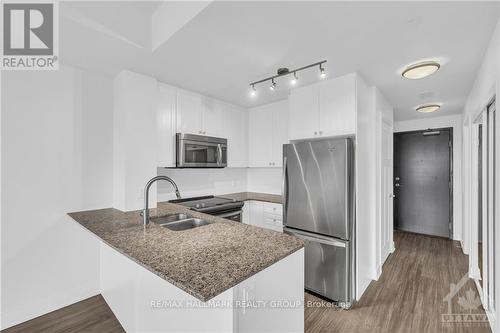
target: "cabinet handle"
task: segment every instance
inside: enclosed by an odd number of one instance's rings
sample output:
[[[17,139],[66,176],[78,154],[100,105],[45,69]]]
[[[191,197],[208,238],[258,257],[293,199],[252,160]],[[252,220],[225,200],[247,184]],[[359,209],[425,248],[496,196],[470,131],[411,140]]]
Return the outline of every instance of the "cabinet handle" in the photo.
[[[321,131],[319,131],[319,135],[322,135],[324,133]]]
[[[314,135],[317,135],[317,132],[314,132]]]

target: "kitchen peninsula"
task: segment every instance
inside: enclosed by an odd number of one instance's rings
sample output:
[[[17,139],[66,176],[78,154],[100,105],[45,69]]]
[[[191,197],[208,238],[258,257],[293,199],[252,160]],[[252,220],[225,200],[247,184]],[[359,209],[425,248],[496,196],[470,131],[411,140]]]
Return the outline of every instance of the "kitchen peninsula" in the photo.
[[[277,331],[298,332],[303,330],[304,242],[292,236],[192,211],[182,206],[169,203],[159,203],[158,208],[151,210],[151,217],[183,213],[210,221],[208,225],[181,231],[173,231],[154,223],[144,227],[139,211],[123,212],[113,208],[72,213],[68,214],[78,223],[101,240],[100,269],[101,293],[127,332],[212,332]]]

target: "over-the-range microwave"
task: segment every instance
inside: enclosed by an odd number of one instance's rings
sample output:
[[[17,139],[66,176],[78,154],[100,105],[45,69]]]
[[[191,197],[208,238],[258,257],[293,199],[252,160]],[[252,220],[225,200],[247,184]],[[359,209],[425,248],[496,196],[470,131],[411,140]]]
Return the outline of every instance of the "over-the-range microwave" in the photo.
[[[223,168],[227,166],[227,139],[200,135],[177,133],[176,136],[176,167],[181,168]]]

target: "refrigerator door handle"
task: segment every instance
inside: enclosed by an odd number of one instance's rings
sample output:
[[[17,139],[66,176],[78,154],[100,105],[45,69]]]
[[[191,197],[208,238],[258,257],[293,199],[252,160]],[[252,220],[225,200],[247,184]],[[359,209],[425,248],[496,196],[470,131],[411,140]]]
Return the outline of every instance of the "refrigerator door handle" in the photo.
[[[350,141],[346,139],[345,143],[346,147],[346,151],[345,168],[345,179],[346,177],[344,193],[345,197],[345,222],[347,226],[351,226],[346,228],[346,238],[350,240],[352,236],[351,233],[352,226],[351,215],[351,197],[350,199],[351,183],[350,185],[351,179],[350,180],[351,174],[351,166],[350,162],[351,156]]]
[[[287,156],[283,157],[283,162],[282,183],[282,187],[283,207],[283,224],[286,225],[287,208],[288,198],[288,186],[287,165]]]
[[[346,246],[345,242],[339,241],[333,238],[323,236],[319,235],[312,235],[308,233],[284,227],[284,232],[290,234],[291,234],[303,239],[310,241],[324,244],[338,247],[342,247],[345,248]]]

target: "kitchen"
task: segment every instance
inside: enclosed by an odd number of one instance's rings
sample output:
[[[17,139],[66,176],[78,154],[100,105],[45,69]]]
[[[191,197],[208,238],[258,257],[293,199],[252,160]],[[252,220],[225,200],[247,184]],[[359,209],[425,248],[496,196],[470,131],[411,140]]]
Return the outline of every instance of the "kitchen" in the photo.
[[[453,200],[450,244],[460,243],[459,272],[471,272],[469,284],[474,285],[477,254],[468,252],[475,240],[467,232],[468,187],[465,151],[468,113],[491,98],[491,85],[499,75],[485,76],[483,66],[498,74],[498,28],[499,3],[454,3],[454,15],[433,42],[445,40],[443,48],[427,44],[424,29],[437,28],[437,18],[448,11],[450,4],[412,3],[413,13],[399,3],[316,3],[228,2],[184,3],[148,2],[59,2],[59,69],[52,71],[2,71],[2,330],[39,331],[49,314],[70,326],[61,313],[89,303],[107,315],[105,319],[84,310],[75,327],[85,330],[141,332],[295,332],[340,329],[345,323],[354,331],[377,330],[368,323],[383,320],[383,304],[397,308],[397,303],[385,303],[383,282],[398,279],[393,267],[405,267],[407,233],[394,232],[393,213],[394,187],[393,134],[401,132],[453,127]],[[435,73],[421,80],[407,79],[406,70],[437,63]],[[439,100],[438,112],[428,114],[414,109]],[[464,52],[455,38],[461,24],[471,29],[460,31],[469,47]],[[391,316],[388,332],[408,323]],[[414,304],[411,295],[405,300],[391,294],[400,304]],[[371,58],[365,51],[372,49],[374,39],[380,47]],[[330,31],[324,38],[309,38],[322,29]],[[416,41],[407,41],[391,42],[411,33]],[[321,304],[319,310],[307,307],[309,299]],[[455,275],[442,282],[443,288],[456,281]],[[483,306],[492,319],[496,307]],[[462,73],[466,82],[451,79]],[[408,51],[416,44],[423,49],[417,52]],[[261,16],[259,28],[250,23]],[[402,326],[409,331],[420,331],[413,326]],[[419,280],[406,288],[419,288]],[[284,10],[291,19],[277,15]],[[482,23],[469,27],[482,16]]]

